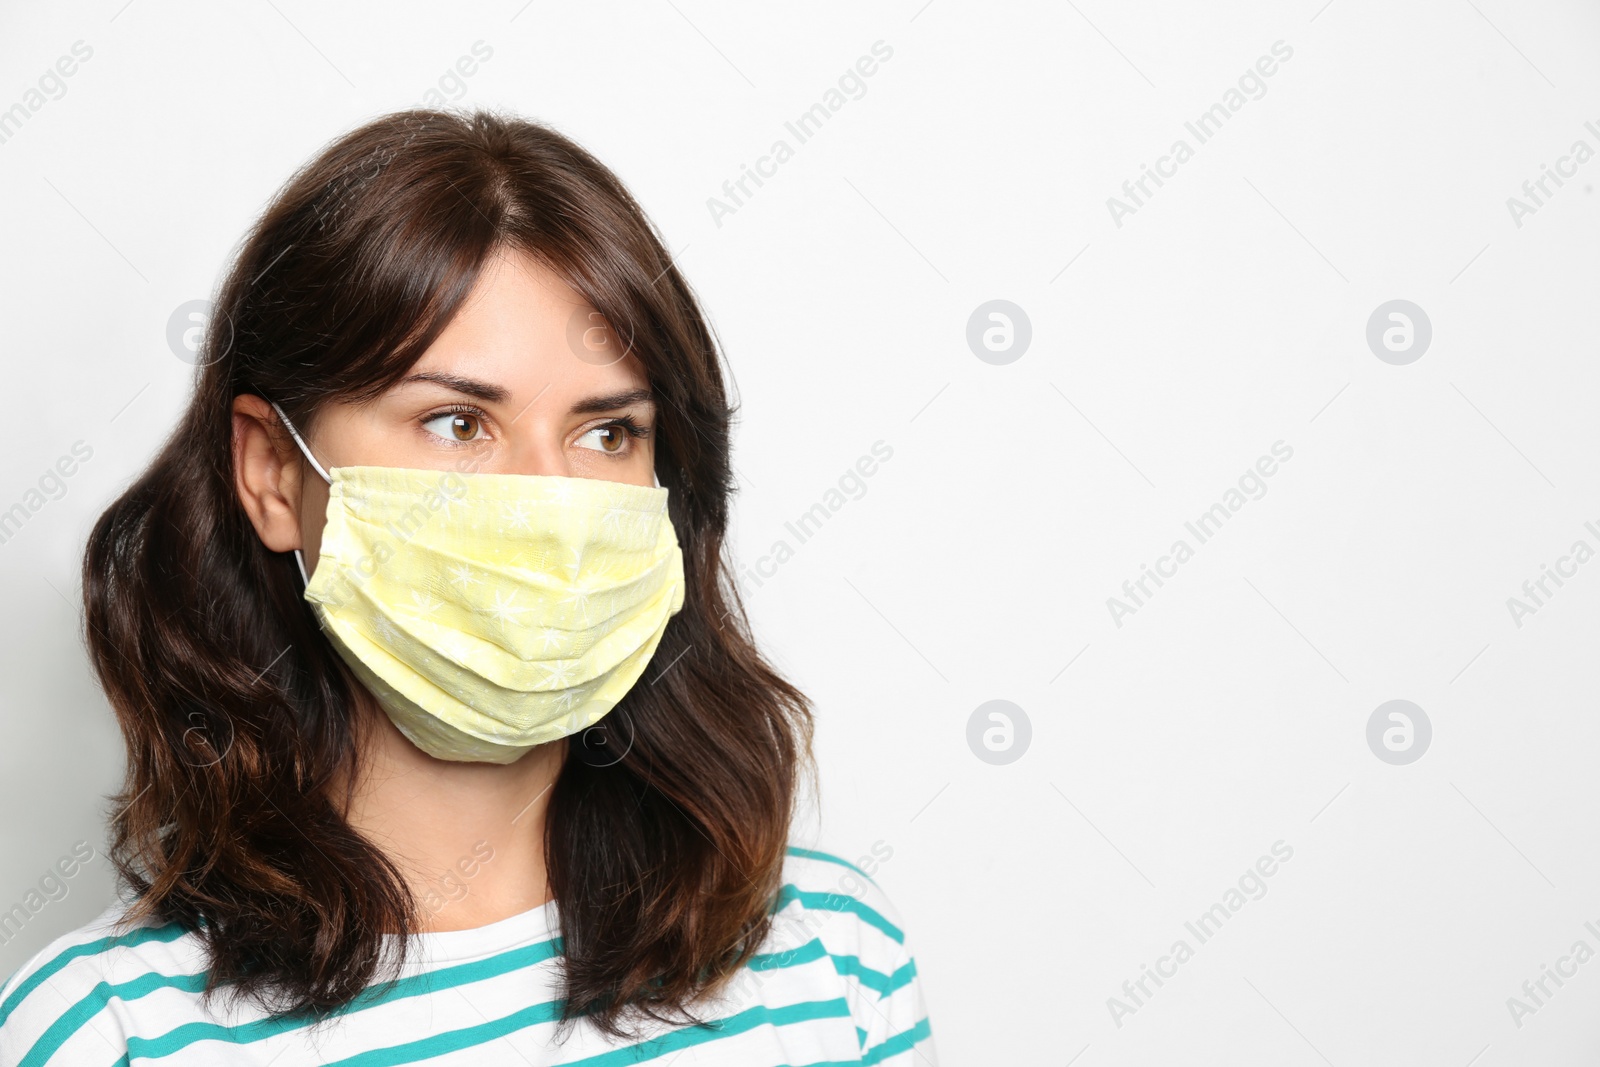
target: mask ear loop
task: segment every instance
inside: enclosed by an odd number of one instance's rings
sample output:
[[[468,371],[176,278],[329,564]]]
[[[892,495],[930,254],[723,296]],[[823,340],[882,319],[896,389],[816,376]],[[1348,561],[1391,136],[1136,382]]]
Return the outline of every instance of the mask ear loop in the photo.
[[[300,450],[316,471],[323,479],[331,484],[332,479],[313,455],[306,444],[276,401],[269,401]]]
[[[269,401],[302,453],[320,476],[331,485],[332,479],[313,455],[306,444],[276,401]],[[302,550],[298,548],[293,550],[304,585],[308,587],[310,579],[305,566]]]

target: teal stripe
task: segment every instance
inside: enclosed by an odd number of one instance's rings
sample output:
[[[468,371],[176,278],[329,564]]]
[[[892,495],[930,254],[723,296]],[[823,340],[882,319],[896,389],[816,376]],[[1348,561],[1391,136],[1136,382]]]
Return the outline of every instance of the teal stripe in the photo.
[[[790,901],[798,902],[804,907],[856,915],[897,942],[904,944],[904,935],[902,931],[879,913],[855,898],[845,894],[805,891],[786,883],[778,893],[773,910],[778,912]]]
[[[807,849],[791,845],[786,848],[787,853],[791,855],[830,863],[844,867],[854,871],[875,885],[875,881],[861,868],[840,857],[825,852]]]
[[[747,966],[754,970],[768,970],[806,963],[825,958],[830,958],[839,976],[854,976],[864,986],[873,990],[881,997],[887,996],[909,985],[917,975],[915,960],[910,960],[892,974],[885,974],[863,964],[859,957],[827,953],[820,939],[814,938],[806,944],[786,951],[753,956]],[[872,1057],[862,1062],[874,1063],[891,1055],[895,1055],[928,1036],[929,1022],[925,1017],[918,1025],[863,1054]],[[807,1067],[843,1067],[859,1061],[840,1061],[836,1063],[811,1064]],[[867,1031],[857,1026],[858,1043],[864,1045],[868,1035]]]
[[[21,1001],[31,992],[63,969],[74,960],[85,956],[96,955],[118,947],[131,947],[150,942],[172,942],[183,936],[186,930],[174,923],[159,927],[146,927],[121,935],[107,937],[67,948],[24,980],[0,1005],[0,1027],[4,1024]]]
[[[707,1025],[686,1027],[631,1046],[572,1061],[570,1067],[609,1067],[620,1064],[634,1064],[669,1053],[746,1032],[764,1024],[779,1026],[818,1019],[848,1016],[849,1008],[843,997],[828,1001],[806,1002],[775,1009],[760,1005]],[[558,1001],[533,1006],[492,1021],[328,1063],[324,1067],[396,1067],[459,1051],[498,1039],[532,1025],[553,1020],[559,1008]]]
[[[111,999],[133,1000],[163,988],[175,988],[198,993],[205,989],[206,973],[172,976],[148,973],[137,978],[118,984],[100,982],[89,993],[74,1004],[49,1027],[17,1065],[17,1067],[42,1067],[76,1033],[107,1005]]]
[[[877,993],[880,997],[888,995],[910,983],[916,975],[915,960],[910,960],[891,975],[880,972],[864,965],[857,956],[835,956],[831,958],[840,976],[854,976],[863,985]]]
[[[928,1039],[931,1033],[929,1019],[925,1017],[908,1030],[892,1036],[882,1043],[865,1051],[860,1062],[864,1064],[877,1064],[883,1060],[909,1050],[918,1042]]]
[[[555,938],[480,960],[405,977],[374,986],[354,1000],[329,1013],[325,1018],[334,1018],[411,997],[432,993],[498,976],[543,962],[560,953],[561,938]],[[193,1043],[204,1040],[225,1041],[235,1045],[252,1043],[308,1026],[311,1021],[303,1017],[276,1017],[230,1027],[212,1023],[188,1023],[155,1038],[130,1037],[128,1043],[130,1056],[145,1059],[159,1059],[173,1054]]]
[[[634,1045],[571,1062],[570,1067],[610,1067],[621,1064],[634,1064],[669,1053],[750,1031],[761,1025],[781,1026],[827,1018],[849,1017],[849,1006],[843,997],[825,1001],[804,1002],[777,1008],[759,1005],[703,1026],[686,1027]]]
[[[779,969],[823,959],[828,955],[820,939],[814,938],[805,944],[791,949],[752,956],[746,965],[749,969],[761,971]]]
[[[496,1040],[520,1029],[556,1019],[561,1006],[560,1002],[547,1002],[522,1009],[509,1016],[472,1027],[431,1036],[425,1039],[362,1053],[340,1060],[327,1063],[323,1067],[391,1067],[395,1065],[412,1063]]]
[[[828,952],[818,937],[793,949],[753,956],[747,964],[748,969],[760,971],[773,970],[812,962],[826,958],[831,960],[839,976],[853,976],[863,985],[881,996],[886,996],[910,983],[917,974],[914,960],[910,960],[891,975],[866,966],[858,956],[833,954]]]
[[[805,1067],[858,1067],[862,1064],[876,1064],[889,1057],[911,1049],[917,1042],[929,1038],[929,1020],[925,1018],[913,1027],[864,1052],[861,1058],[847,1061],[827,1061],[805,1065]],[[857,1028],[860,1040],[865,1041],[866,1032]]]

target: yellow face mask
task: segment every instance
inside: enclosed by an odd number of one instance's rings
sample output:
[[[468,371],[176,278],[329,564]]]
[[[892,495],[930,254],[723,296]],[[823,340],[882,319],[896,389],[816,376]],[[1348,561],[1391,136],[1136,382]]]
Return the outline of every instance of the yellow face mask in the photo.
[[[318,562],[304,592],[335,648],[405,736],[429,755],[448,760],[510,763],[537,745],[582,731],[607,714],[639,679],[685,595],[682,556],[667,509],[668,490],[596,479],[364,466],[323,469],[275,402],[274,407],[306,457],[329,485],[329,502]]]

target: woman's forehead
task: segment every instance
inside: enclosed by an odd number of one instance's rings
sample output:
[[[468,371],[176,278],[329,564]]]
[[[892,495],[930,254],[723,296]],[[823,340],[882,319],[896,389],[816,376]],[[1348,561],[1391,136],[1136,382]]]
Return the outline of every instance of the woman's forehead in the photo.
[[[617,338],[602,316],[558,274],[525,253],[505,252],[487,262],[471,294],[412,369],[412,373],[447,374],[497,384],[514,396],[529,391],[614,392],[647,384],[647,374],[637,358],[627,353],[626,339]]]

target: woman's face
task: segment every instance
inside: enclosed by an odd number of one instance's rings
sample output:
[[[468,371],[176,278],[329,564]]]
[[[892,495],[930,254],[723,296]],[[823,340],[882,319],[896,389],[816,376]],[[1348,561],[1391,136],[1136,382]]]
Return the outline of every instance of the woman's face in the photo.
[[[653,440],[656,412],[643,367],[579,294],[548,269],[522,253],[508,252],[491,259],[463,307],[402,381],[368,405],[324,405],[304,438],[323,468],[360,465],[595,478],[648,486],[654,482]],[[266,440],[253,441],[253,423],[275,419],[270,407],[241,396],[235,402],[236,424],[242,426],[240,489],[255,525],[269,547],[282,552],[294,547],[286,521],[298,527],[298,547],[304,547],[308,571],[314,569],[328,498],[327,485],[303,459],[281,475],[282,499],[300,502],[293,520],[261,502]]]

